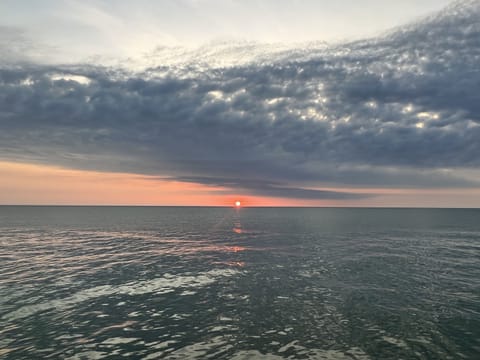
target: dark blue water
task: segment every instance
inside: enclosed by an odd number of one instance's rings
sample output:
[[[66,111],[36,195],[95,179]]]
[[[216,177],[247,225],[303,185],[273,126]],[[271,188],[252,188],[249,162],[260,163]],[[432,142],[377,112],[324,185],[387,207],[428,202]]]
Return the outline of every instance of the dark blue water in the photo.
[[[43,207],[0,207],[0,359],[119,359],[257,359],[480,359],[480,210],[346,209],[260,209],[196,208]]]

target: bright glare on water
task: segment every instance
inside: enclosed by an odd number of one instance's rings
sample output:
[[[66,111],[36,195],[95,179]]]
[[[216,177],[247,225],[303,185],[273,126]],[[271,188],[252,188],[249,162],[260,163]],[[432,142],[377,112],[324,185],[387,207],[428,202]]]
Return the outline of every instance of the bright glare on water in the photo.
[[[62,207],[0,207],[0,359],[118,359],[415,359],[479,359],[480,349],[480,210],[338,209],[170,208]]]

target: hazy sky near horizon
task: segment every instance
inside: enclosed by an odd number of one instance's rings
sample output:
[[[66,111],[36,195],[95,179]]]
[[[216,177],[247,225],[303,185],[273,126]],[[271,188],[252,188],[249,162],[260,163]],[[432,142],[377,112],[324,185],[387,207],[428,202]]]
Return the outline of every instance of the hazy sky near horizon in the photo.
[[[0,0],[0,204],[229,205],[239,198],[247,205],[480,207],[480,0],[387,2],[383,1],[211,0],[115,1],[115,6],[109,1],[20,1]]]

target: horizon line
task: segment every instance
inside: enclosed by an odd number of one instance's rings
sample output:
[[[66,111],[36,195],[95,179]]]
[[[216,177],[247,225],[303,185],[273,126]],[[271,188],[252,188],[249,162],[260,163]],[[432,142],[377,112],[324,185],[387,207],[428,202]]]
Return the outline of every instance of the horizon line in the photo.
[[[257,208],[274,209],[276,208],[281,209],[283,208],[288,209],[414,209],[437,210],[480,210],[480,207],[437,207],[415,206],[242,206],[239,208],[234,206],[218,205],[110,205],[100,204],[92,205],[70,204],[0,204],[0,207],[102,207],[106,208],[108,207],[141,208],[220,208],[243,209],[253,209]]]

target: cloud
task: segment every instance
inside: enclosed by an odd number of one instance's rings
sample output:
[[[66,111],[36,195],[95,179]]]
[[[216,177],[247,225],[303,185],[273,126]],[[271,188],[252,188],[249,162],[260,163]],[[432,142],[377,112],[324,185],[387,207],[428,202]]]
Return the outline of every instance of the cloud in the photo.
[[[172,177],[184,181],[197,181],[204,184],[227,185],[261,195],[302,198],[349,198],[352,194],[321,191],[317,189],[332,183],[350,186],[382,187],[395,185],[399,187],[475,187],[480,181],[465,175],[467,169],[478,169],[480,164],[480,31],[480,1],[456,2],[441,13],[378,38],[327,47],[323,45],[314,48],[265,53],[241,63],[221,62],[208,68],[191,59],[171,66],[153,66],[140,71],[86,64],[64,66],[25,64],[21,66],[3,65],[0,70],[0,157],[8,160],[46,163],[84,169],[125,172]]]
[[[25,54],[29,52],[34,45],[28,38],[22,30],[15,27],[4,26],[0,26],[0,44],[1,56],[0,65],[4,65],[25,58]]]
[[[288,187],[282,186],[282,183],[278,183],[259,180],[254,180],[234,178],[225,178],[197,177],[193,176],[191,177],[178,177],[174,179],[181,182],[199,183],[207,185],[244,190],[248,195],[258,195],[271,197],[313,200],[336,199],[334,200],[359,199],[371,197],[371,194],[359,194],[350,192],[332,191],[303,188]]]
[[[52,51],[58,53],[58,49],[52,47],[36,41],[31,38],[31,33],[21,28],[13,26],[6,26],[0,25],[0,67],[17,67],[24,66],[29,63],[44,63],[51,62]]]

